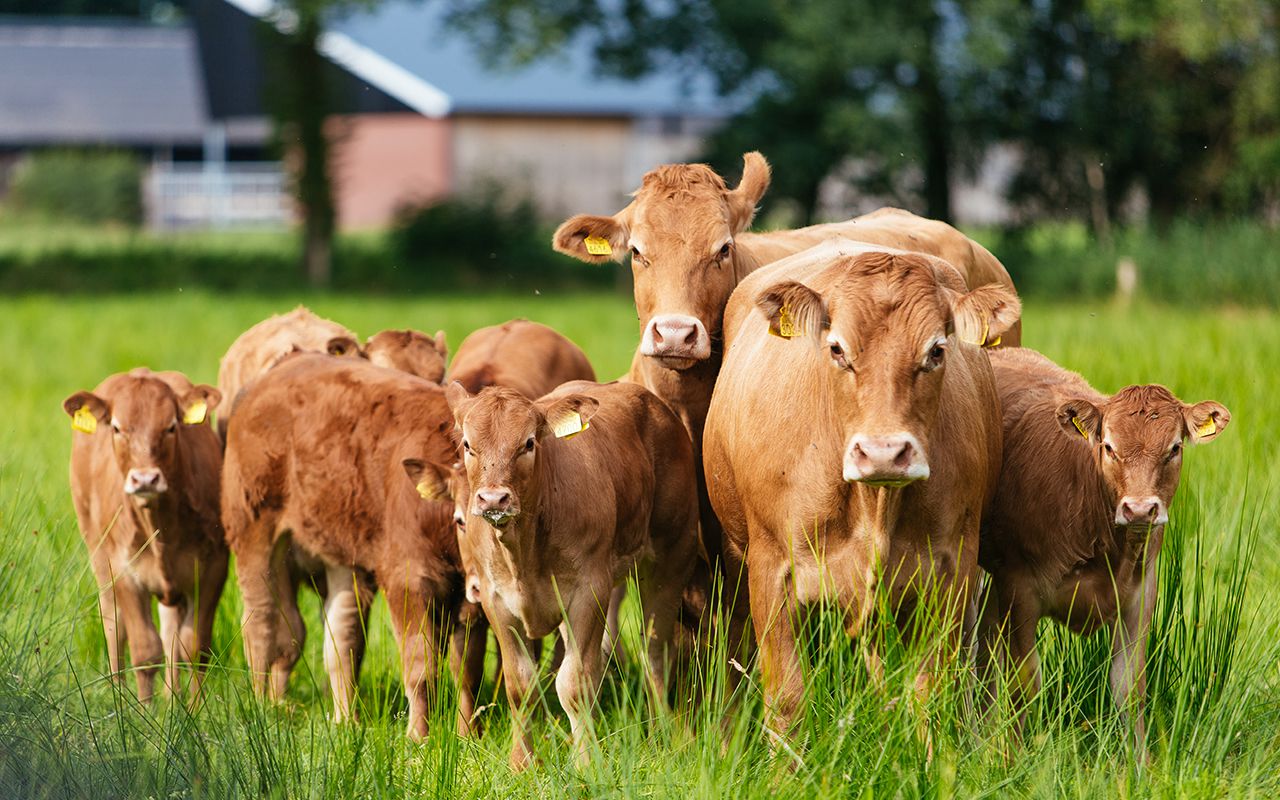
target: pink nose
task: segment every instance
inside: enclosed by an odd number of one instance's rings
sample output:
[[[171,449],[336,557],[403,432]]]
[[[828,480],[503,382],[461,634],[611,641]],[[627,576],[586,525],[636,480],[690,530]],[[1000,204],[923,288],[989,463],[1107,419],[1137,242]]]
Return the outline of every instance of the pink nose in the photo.
[[[1155,524],[1161,524],[1166,521],[1163,504],[1159,498],[1154,496],[1145,497],[1123,497],[1117,507],[1116,524],[1127,525],[1138,523]]]
[[[167,489],[167,484],[160,469],[156,468],[133,468],[127,473],[124,488],[126,493],[132,495],[156,495],[164,493]]]
[[[509,490],[501,487],[489,487],[476,492],[474,505],[472,513],[483,518],[496,527],[502,527],[512,518],[518,515],[519,507]]]
[[[929,467],[918,441],[912,434],[902,433],[870,436],[859,434],[852,438],[844,460],[844,479],[875,485],[899,486],[929,477]]]
[[[695,317],[683,315],[662,315],[653,318],[646,328],[641,345],[641,354],[649,357],[694,360],[704,360],[710,357],[710,338],[703,324]]]

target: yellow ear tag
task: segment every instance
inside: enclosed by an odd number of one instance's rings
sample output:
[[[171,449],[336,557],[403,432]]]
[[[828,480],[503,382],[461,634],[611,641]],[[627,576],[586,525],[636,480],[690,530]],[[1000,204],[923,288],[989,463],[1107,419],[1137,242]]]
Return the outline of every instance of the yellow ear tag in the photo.
[[[441,499],[436,487],[424,479],[415,486],[418,493],[423,499],[432,501]]]
[[[1198,438],[1203,438],[1212,435],[1216,432],[1216,423],[1211,415],[1206,421],[1197,427],[1196,432]]]
[[[79,408],[74,414],[72,418],[72,428],[77,431],[87,434],[92,434],[96,432],[97,426],[97,420],[87,405]]]
[[[790,339],[795,338],[801,334],[801,332],[794,322],[791,316],[788,304],[784,303],[779,310],[779,316],[776,334],[771,327],[769,332],[784,339]]]
[[[552,422],[552,429],[556,438],[561,438],[566,439],[571,438],[589,427],[589,423],[584,421],[579,413],[575,411],[570,411],[558,420]]]
[[[589,254],[597,256],[611,256],[613,251],[608,240],[602,237],[596,236],[588,236],[584,238],[584,243]]]
[[[1072,417],[1072,423],[1083,438],[1088,439],[1089,435],[1086,431],[1081,421],[1078,417]]]
[[[1001,336],[997,336],[996,338],[985,345],[984,346],[989,348],[993,348],[997,347],[1001,344],[1002,338]]]
[[[205,421],[207,413],[207,403],[203,398],[192,403],[184,412],[182,420],[184,424],[193,425],[201,424]]]

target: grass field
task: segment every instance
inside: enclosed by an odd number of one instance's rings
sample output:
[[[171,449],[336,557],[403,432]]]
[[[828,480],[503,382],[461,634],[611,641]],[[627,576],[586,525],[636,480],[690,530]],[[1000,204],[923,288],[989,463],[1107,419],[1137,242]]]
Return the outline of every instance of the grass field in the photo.
[[[249,692],[239,630],[240,599],[231,580],[215,628],[216,659],[205,704],[194,712],[166,700],[147,710],[105,680],[106,658],[94,586],[69,500],[65,470],[71,434],[60,400],[110,373],[138,365],[185,370],[196,381],[214,382],[219,356],[242,329],[292,303],[284,299],[188,293],[0,299],[0,368],[5,412],[0,429],[0,797],[517,797],[1028,796],[1275,796],[1280,783],[1280,517],[1274,499],[1280,472],[1274,450],[1280,419],[1280,316],[1273,312],[1030,304],[1025,311],[1025,343],[1080,371],[1105,392],[1136,381],[1166,382],[1183,400],[1217,399],[1232,410],[1232,425],[1217,442],[1189,453],[1168,534],[1152,648],[1152,765],[1139,768],[1130,755],[1105,689],[1107,643],[1042,633],[1045,686],[1021,746],[1011,744],[1005,713],[978,727],[961,710],[960,692],[944,692],[930,708],[935,754],[928,758],[904,689],[915,653],[895,654],[888,691],[869,687],[856,651],[830,622],[819,618],[807,656],[811,700],[795,756],[771,749],[758,730],[759,695],[748,680],[736,726],[722,745],[723,699],[713,692],[723,676],[710,671],[711,698],[679,719],[651,719],[634,658],[611,670],[602,698],[599,750],[589,767],[576,769],[566,755],[567,722],[556,709],[536,727],[543,764],[519,776],[506,770],[508,727],[504,699],[483,712],[489,731],[476,742],[457,739],[445,707],[422,746],[406,741],[396,654],[381,601],[375,606],[370,650],[360,685],[363,723],[336,727],[328,721],[317,604],[307,592],[303,609],[312,631],[283,707],[260,705]],[[480,298],[303,298],[317,311],[367,334],[385,327],[445,328],[453,345],[473,328],[520,315],[551,324],[583,345],[604,379],[624,372],[637,330],[629,299],[612,295],[528,296]],[[628,618],[632,654],[639,634],[634,612]],[[484,702],[501,690],[487,682]]]

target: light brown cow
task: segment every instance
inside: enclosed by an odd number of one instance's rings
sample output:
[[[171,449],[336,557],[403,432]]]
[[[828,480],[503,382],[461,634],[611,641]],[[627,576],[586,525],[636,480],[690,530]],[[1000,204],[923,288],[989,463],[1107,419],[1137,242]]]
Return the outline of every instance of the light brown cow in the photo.
[[[1007,270],[989,252],[949,225],[889,208],[847,221],[765,233],[746,232],[770,180],[770,167],[758,152],[745,153],[742,180],[730,191],[721,177],[704,164],[666,164],[647,173],[629,205],[612,216],[576,215],[562,224],[553,237],[554,249],[595,264],[630,256],[641,339],[627,378],[658,394],[682,419],[692,438],[699,464],[698,478],[702,531],[708,552],[714,556],[720,549],[720,526],[708,500],[700,458],[706,415],[721,362],[722,318],[731,293],[740,282],[757,269],[835,237],[937,256],[953,264],[969,287],[997,284],[1013,289]],[[1020,344],[1020,321],[1004,333],[1004,345]],[[1000,337],[989,333],[988,344]]]
[[[579,761],[585,758],[592,731],[592,712],[603,670],[602,642],[607,606],[613,589],[635,573],[648,634],[648,683],[657,705],[666,704],[668,649],[682,594],[699,553],[692,447],[680,422],[659,399],[635,384],[571,382],[535,402],[509,389],[492,387],[473,397],[458,383],[449,384],[448,398],[462,436],[466,470],[471,488],[468,534],[480,570],[483,606],[500,644],[507,695],[513,714],[512,768],[523,769],[532,758],[528,718],[537,668],[530,656],[530,644],[558,628],[567,648],[556,680],[557,694],[569,717]]]
[[[432,338],[413,330],[385,330],[369,338],[365,344],[362,351],[366,358],[375,365],[397,370],[420,377],[435,383],[443,382],[448,354],[445,332],[441,330]]]
[[[196,661],[192,689],[197,691],[211,644],[214,616],[227,573],[228,554],[219,518],[218,496],[222,461],[221,443],[205,416],[219,402],[218,390],[205,385],[195,386],[182,374],[138,369],[106,378],[93,392],[77,391],[62,403],[75,428],[70,467],[71,491],[80,528],[99,589],[99,603],[113,680],[120,678],[122,648],[128,644],[140,701],[150,702],[159,665],[165,662],[165,686],[171,693],[179,690],[179,663]],[[151,597],[159,598],[160,633],[153,624]]]
[[[1214,400],[1186,405],[1161,385],[1132,385],[1107,398],[1080,378],[1033,351],[992,352],[991,361],[1003,409],[1004,471],[990,513],[984,520],[979,563],[991,574],[991,592],[984,607],[980,654],[988,669],[993,659],[1008,659],[1007,668],[1016,674],[1016,700],[1029,699],[1041,686],[1036,643],[1036,623],[1046,615],[1083,634],[1104,627],[1112,629],[1111,685],[1116,703],[1131,718],[1137,749],[1145,755],[1144,719],[1146,647],[1157,590],[1157,567],[1169,508],[1179,482],[1184,446],[1213,441],[1230,422],[1229,410]]]
[[[844,610],[850,634],[857,634],[871,613],[873,592],[883,586],[900,624],[923,604],[951,623],[945,639],[917,678],[918,690],[928,692],[938,660],[959,647],[968,594],[976,577],[979,516],[995,490],[1000,464],[999,408],[985,352],[954,333],[985,318],[993,336],[1008,330],[1021,310],[1016,297],[1002,285],[966,292],[961,276],[947,263],[927,256],[847,243],[826,256],[755,273],[736,290],[726,314],[726,355],[707,421],[704,458],[711,499],[725,527],[725,559],[733,571],[745,560],[751,614],[760,644],[768,726],[783,734],[798,714],[803,688],[792,623],[801,608],[826,599]]]
[[[285,359],[247,389],[229,427],[222,513],[245,605],[244,639],[256,692],[278,698],[284,695],[290,671],[300,654],[302,625],[288,563],[291,542],[321,561],[326,568],[325,659],[338,720],[355,718],[356,666],[365,641],[361,627],[373,594],[359,589],[355,576],[362,570],[370,571],[385,594],[402,660],[402,678],[409,705],[408,734],[416,739],[424,738],[435,685],[437,655],[449,641],[452,665],[459,690],[458,730],[468,733],[474,713],[474,693],[483,663],[484,627],[460,624],[464,585],[449,501],[437,488],[441,465],[456,461],[457,451],[450,434],[453,423],[441,386],[356,359],[336,359],[320,354],[296,354]]]

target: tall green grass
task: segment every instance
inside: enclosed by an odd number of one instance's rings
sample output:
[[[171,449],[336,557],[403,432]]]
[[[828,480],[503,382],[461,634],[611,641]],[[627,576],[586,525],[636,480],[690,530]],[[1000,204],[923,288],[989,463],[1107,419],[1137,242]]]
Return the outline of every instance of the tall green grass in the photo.
[[[213,382],[219,356],[242,329],[297,300],[186,292],[125,297],[34,297],[0,300],[0,359],[5,413],[0,420],[0,791],[2,797],[634,797],[1258,796],[1280,790],[1280,607],[1271,594],[1280,579],[1274,431],[1280,428],[1280,315],[1261,311],[1195,312],[1170,308],[1027,304],[1025,341],[1085,375],[1103,392],[1137,381],[1163,381],[1185,400],[1217,399],[1232,409],[1232,425],[1218,440],[1189,454],[1167,534],[1151,648],[1149,720],[1154,761],[1137,765],[1106,689],[1107,641],[1070,636],[1047,624],[1040,635],[1045,685],[1016,744],[1007,707],[980,721],[963,711],[973,678],[962,669],[928,704],[933,753],[930,759],[908,687],[923,652],[881,625],[868,632],[886,644],[886,687],[873,686],[837,615],[823,611],[805,620],[803,657],[808,699],[788,752],[763,736],[758,672],[742,680],[736,715],[728,715],[723,659],[703,652],[694,668],[704,701],[679,704],[673,717],[653,716],[640,676],[640,617],[631,600],[624,616],[625,658],[609,670],[602,693],[596,752],[586,768],[575,768],[551,683],[545,680],[535,732],[541,764],[520,776],[506,770],[510,722],[501,688],[490,677],[481,690],[486,735],[475,741],[454,737],[450,702],[437,709],[426,743],[408,742],[396,652],[382,601],[376,602],[359,696],[361,724],[332,725],[321,651],[319,603],[304,590],[302,609],[311,631],[284,705],[262,704],[251,695],[239,633],[240,599],[232,579],[219,609],[207,696],[198,709],[162,699],[150,710],[137,705],[130,679],[117,688],[104,677],[106,658],[94,587],[65,486],[70,427],[59,401],[110,373],[141,364],[186,370],[194,380]],[[445,328],[454,345],[473,328],[520,315],[552,324],[583,345],[603,379],[624,372],[638,330],[627,299],[589,294],[551,297],[531,294],[482,298],[305,298],[315,310],[367,334],[384,327]]]

